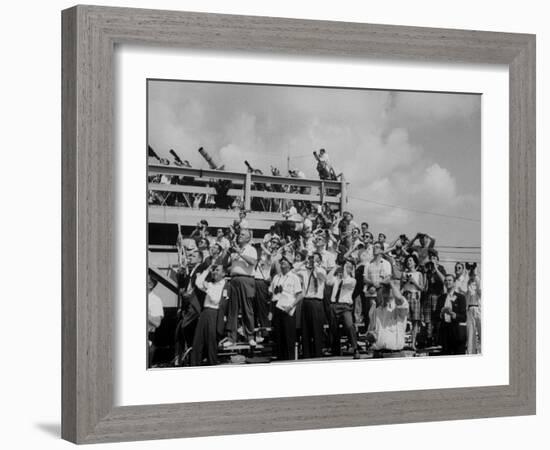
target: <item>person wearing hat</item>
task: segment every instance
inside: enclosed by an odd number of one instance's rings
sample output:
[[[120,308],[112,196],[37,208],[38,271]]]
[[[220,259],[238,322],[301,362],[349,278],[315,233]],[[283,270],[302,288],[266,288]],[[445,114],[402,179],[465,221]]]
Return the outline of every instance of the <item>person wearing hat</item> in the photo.
[[[294,359],[295,355],[296,333],[296,319],[295,315],[296,307],[303,297],[301,280],[292,270],[292,263],[285,255],[279,260],[280,272],[274,276],[269,289],[274,305],[272,326],[273,326],[276,349],[276,355],[278,360],[289,360]]]

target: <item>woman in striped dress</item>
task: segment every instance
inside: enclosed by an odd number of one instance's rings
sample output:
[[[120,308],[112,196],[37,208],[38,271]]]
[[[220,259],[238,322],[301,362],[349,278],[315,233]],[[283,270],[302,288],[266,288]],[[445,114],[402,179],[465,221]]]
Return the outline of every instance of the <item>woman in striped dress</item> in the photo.
[[[422,273],[417,270],[418,261],[415,255],[408,255],[405,261],[405,269],[402,274],[401,279],[401,291],[409,303],[410,311],[409,316],[412,326],[412,348],[416,351],[416,337],[420,328],[422,317],[422,312],[420,299],[424,284]]]

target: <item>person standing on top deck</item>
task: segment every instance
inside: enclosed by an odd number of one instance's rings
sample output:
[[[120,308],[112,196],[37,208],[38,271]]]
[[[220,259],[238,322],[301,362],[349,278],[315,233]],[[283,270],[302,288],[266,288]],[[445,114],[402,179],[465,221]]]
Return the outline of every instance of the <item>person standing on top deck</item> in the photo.
[[[257,345],[253,338],[254,326],[254,315],[253,306],[255,291],[254,271],[257,261],[257,251],[250,243],[252,237],[251,232],[247,229],[242,229],[239,234],[237,240],[237,245],[230,250],[231,265],[229,271],[231,278],[227,317],[226,330],[228,334],[228,339],[223,342],[223,347],[229,347],[235,344],[237,340],[238,316],[240,311],[242,317],[244,334],[250,346]]]
[[[336,176],[333,168],[331,164],[329,156],[325,149],[321,147],[317,156],[318,163],[317,168],[320,178],[328,180],[332,179],[335,180]]]

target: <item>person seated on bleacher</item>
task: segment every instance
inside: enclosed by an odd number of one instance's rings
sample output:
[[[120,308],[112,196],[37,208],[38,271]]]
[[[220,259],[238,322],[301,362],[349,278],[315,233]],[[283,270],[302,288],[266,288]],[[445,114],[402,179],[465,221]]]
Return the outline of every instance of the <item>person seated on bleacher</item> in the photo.
[[[375,350],[394,352],[401,351],[405,345],[405,334],[409,309],[409,305],[406,299],[401,293],[399,289],[399,281],[391,280],[382,284],[382,305],[376,307],[372,306],[369,313],[370,319],[369,328],[367,334],[367,340],[372,344],[371,348]]]

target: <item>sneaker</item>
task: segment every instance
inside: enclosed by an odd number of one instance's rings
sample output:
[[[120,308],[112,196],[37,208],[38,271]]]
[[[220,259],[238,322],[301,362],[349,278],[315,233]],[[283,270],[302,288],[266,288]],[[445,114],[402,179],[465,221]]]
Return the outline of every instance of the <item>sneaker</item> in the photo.
[[[261,336],[259,336],[256,338],[256,342],[259,343],[260,343],[264,342],[265,338]]]
[[[235,346],[234,345],[236,344],[230,339],[228,339],[221,343],[220,344],[224,350],[225,349]]]
[[[254,339],[250,339],[248,343],[249,346],[252,347],[256,347],[257,344],[255,340]]]

